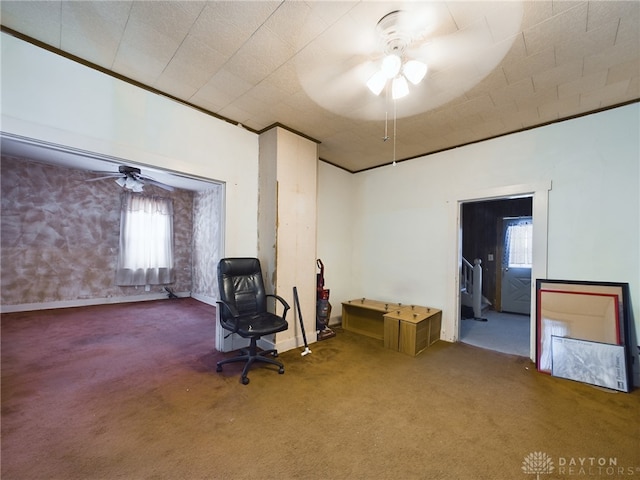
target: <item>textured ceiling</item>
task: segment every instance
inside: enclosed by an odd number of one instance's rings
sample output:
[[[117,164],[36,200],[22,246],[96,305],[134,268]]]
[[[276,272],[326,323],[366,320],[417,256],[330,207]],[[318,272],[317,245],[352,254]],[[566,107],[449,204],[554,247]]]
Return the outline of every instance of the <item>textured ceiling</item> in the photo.
[[[0,8],[2,28],[162,93],[259,132],[277,123],[319,141],[320,158],[353,172],[388,164],[394,159],[407,159],[638,100],[640,95],[640,2],[594,1],[472,2],[212,1],[1,1]],[[430,63],[427,78],[394,106],[384,95],[375,98],[363,84],[377,68],[382,55],[375,28],[378,19],[395,9],[407,12],[414,23],[408,27],[413,39],[407,54]],[[393,142],[393,111],[397,115],[396,138]],[[390,139],[385,142],[385,118]]]

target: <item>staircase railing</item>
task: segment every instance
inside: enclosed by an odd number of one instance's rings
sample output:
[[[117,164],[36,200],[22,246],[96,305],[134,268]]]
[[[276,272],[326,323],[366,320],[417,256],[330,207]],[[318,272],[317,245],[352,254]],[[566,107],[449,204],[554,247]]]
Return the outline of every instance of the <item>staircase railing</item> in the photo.
[[[465,290],[472,296],[472,305],[475,318],[481,318],[482,314],[482,274],[481,259],[475,259],[473,265],[463,257],[462,260],[462,267],[461,288]]]

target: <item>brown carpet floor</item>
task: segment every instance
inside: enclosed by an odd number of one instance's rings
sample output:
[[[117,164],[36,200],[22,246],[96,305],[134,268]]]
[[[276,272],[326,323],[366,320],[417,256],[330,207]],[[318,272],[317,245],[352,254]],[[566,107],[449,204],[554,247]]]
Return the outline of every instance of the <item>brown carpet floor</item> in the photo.
[[[79,479],[505,479],[640,478],[640,392],[618,393],[538,373],[527,358],[498,353],[463,344],[439,342],[415,358],[384,349],[382,342],[339,330],[337,337],[311,345],[312,354],[301,357],[301,348],[280,354],[287,372],[282,376],[269,366],[253,369],[248,386],[239,383],[240,364],[227,365],[221,374],[215,372],[215,361],[230,355],[214,352],[215,308],[190,299],[6,314],[2,315],[2,480]],[[535,463],[533,455],[548,461]]]

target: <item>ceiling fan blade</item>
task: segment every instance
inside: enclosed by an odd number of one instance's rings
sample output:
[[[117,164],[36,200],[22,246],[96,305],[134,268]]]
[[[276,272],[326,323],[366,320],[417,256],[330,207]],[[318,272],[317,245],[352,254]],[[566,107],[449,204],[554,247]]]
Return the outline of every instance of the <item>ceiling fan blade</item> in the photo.
[[[108,175],[95,178],[88,179],[85,181],[90,182],[92,182],[100,180],[108,179],[117,178],[122,176],[122,174],[117,173],[113,173]],[[103,173],[107,173],[105,172],[100,172]]]
[[[111,171],[112,170],[99,171],[93,170],[88,173],[96,174],[107,175],[119,175],[122,173]]]
[[[147,183],[169,191],[174,191],[175,189],[174,187],[167,185],[152,179],[149,177],[144,176],[140,176],[140,181],[144,182],[142,183]]]
[[[437,35],[443,35],[452,31],[456,28],[452,21],[447,6],[442,2],[413,2],[403,4],[399,10],[395,19],[395,24],[390,29],[401,32],[408,38],[409,43],[427,41]]]

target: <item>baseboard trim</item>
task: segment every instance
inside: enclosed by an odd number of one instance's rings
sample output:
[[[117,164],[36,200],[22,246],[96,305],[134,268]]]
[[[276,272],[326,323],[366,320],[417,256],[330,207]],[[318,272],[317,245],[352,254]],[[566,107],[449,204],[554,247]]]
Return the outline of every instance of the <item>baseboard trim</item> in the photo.
[[[218,299],[213,297],[197,293],[192,292],[191,297],[199,301],[213,306],[217,306],[217,303]]]
[[[134,302],[167,299],[168,297],[167,293],[149,293],[141,295],[114,297],[68,300],[37,303],[31,303],[12,305],[0,305],[0,313],[11,313],[53,309],[78,307],[122,303],[130,303]],[[174,292],[176,296],[183,298],[192,296],[190,292]]]

